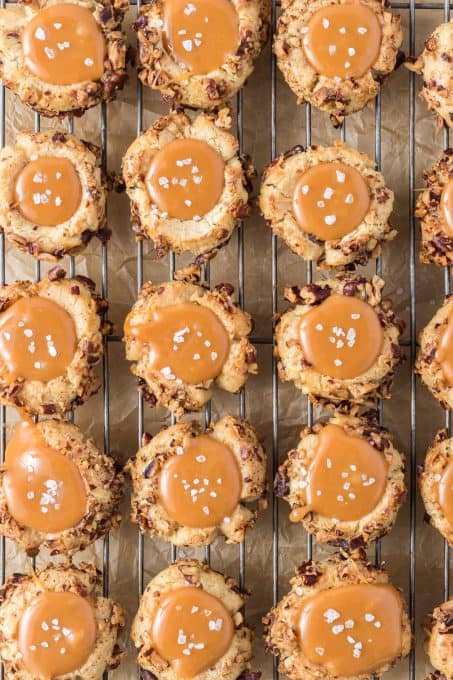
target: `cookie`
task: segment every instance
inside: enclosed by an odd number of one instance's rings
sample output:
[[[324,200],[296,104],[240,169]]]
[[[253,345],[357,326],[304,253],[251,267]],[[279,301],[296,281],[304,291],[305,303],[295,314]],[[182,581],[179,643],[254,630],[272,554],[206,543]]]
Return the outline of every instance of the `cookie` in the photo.
[[[453,57],[453,19],[438,26],[425,42],[425,48],[418,58],[414,60],[407,60],[405,64],[408,69],[423,77],[423,86],[419,96],[426,102],[429,109],[435,113],[440,127],[444,123],[449,127],[453,127],[453,91],[452,87],[453,69],[452,65]]]
[[[274,49],[278,65],[286,81],[298,98],[298,103],[308,102],[315,107],[329,113],[332,123],[336,126],[341,124],[345,116],[362,109],[375,98],[379,91],[380,84],[396,67],[403,36],[400,16],[386,9],[386,2],[379,0],[362,0],[352,3],[342,0],[283,0],[283,12],[279,19],[274,44]]]
[[[38,677],[63,677],[68,680],[100,680],[104,671],[116,668],[124,655],[117,642],[119,633],[125,622],[123,608],[111,599],[102,596],[102,575],[93,565],[81,563],[78,567],[61,565],[49,565],[38,574],[29,575],[17,573],[11,576],[0,589],[0,655],[3,662],[6,680],[34,680]]]
[[[453,544],[453,500],[451,490],[453,486],[453,439],[449,438],[446,430],[442,429],[437,434],[433,445],[428,451],[423,465],[418,468],[419,485],[426,512],[430,522],[452,546]]]
[[[274,492],[286,500],[291,508],[290,521],[301,522],[306,530],[313,535],[319,543],[328,543],[346,548],[351,547],[367,546],[390,531],[406,494],[403,457],[395,448],[387,430],[364,418],[350,417],[337,414],[328,421],[302,430],[297,448],[290,451],[286,460],[279,468],[274,483]]]
[[[370,281],[361,276],[347,275],[299,287],[290,285],[285,288],[285,298],[294,305],[279,317],[275,330],[276,350],[280,380],[295,382],[295,386],[307,394],[311,401],[326,408],[335,408],[346,411],[363,404],[374,406],[378,398],[389,398],[395,368],[402,361],[402,353],[398,341],[405,324],[394,315],[390,301],[382,299],[383,280],[376,276]]]
[[[127,77],[126,70],[127,47],[125,35],[121,31],[121,23],[128,6],[128,0],[38,0],[34,3],[21,0],[16,4],[0,10],[0,74],[4,84],[18,95],[22,102],[44,116],[80,115],[87,109],[103,101],[109,101],[115,98],[117,90],[122,88]]]
[[[82,276],[65,279],[65,271],[58,266],[49,271],[48,278],[38,282],[20,281],[0,287],[0,404],[17,407],[33,415],[41,414],[63,416],[74,407],[83,403],[99,389],[100,382],[95,369],[103,354],[103,334],[109,331],[109,324],[101,320],[108,307],[108,303],[95,294],[93,281]]]
[[[188,280],[177,280],[156,285],[145,283],[135,304],[127,317],[124,328],[124,338],[127,359],[132,362],[131,371],[138,377],[143,396],[151,406],[165,406],[178,418],[186,412],[199,410],[211,397],[211,386],[213,382],[228,392],[238,392],[246,382],[248,374],[257,372],[256,353],[248,338],[252,328],[250,315],[238,307],[232,297],[234,289],[230,284],[221,284],[212,290]]]
[[[419,374],[423,382],[433,395],[441,404],[444,409],[453,409],[453,297],[448,296],[441,307],[437,311],[431,320],[421,332],[419,338],[420,346],[415,365],[415,372]]]
[[[267,40],[270,20],[270,0],[214,0],[157,0],[151,3],[142,5],[135,25],[139,48],[139,76],[143,84],[161,92],[164,101],[171,107],[179,104],[193,108],[211,110],[227,102],[240,90],[253,70],[253,63]]]
[[[379,256],[383,242],[394,239],[397,232],[388,221],[393,207],[394,194],[385,185],[383,176],[375,168],[374,162],[367,156],[338,141],[331,147],[318,146],[305,148],[297,146],[276,158],[264,171],[259,201],[261,211],[267,223],[276,235],[281,237],[292,251],[306,260],[317,261],[322,268],[347,266],[352,263],[366,264],[368,260]]]
[[[453,677],[453,598],[434,609],[426,629],[428,636],[426,647],[429,658],[432,665],[438,672],[432,675],[439,680],[447,680]]]
[[[131,203],[132,227],[138,239],[152,239],[159,257],[171,249],[178,253],[189,252],[197,255],[214,251],[227,242],[235,228],[249,213],[248,197],[249,179],[255,171],[247,160],[238,156],[239,142],[228,130],[231,125],[231,116],[225,108],[217,114],[200,113],[192,120],[182,112],[173,112],[159,119],[132,143],[123,158],[123,176]]]
[[[246,671],[250,668],[252,632],[245,624],[241,610],[245,602],[245,596],[239,589],[235,581],[194,560],[179,560],[156,575],[149,583],[141,599],[138,611],[132,626],[131,638],[139,650],[138,663],[143,670],[158,680],[175,680],[182,677],[190,677],[196,680],[234,680],[247,677]]]
[[[229,544],[244,541],[245,531],[254,525],[258,511],[248,505],[263,503],[266,490],[266,456],[256,431],[247,421],[230,415],[212,424],[204,434],[195,421],[176,424],[162,430],[151,439],[149,434],[144,436],[144,445],[125,467],[133,481],[131,520],[138,524],[141,532],[160,537],[177,545],[190,545],[194,546],[210,544],[219,535],[223,535]]]
[[[430,263],[445,266],[453,263],[453,149],[446,149],[440,160],[424,173],[426,184],[425,189],[419,193],[416,205],[415,215],[420,220],[421,230],[421,240],[420,261],[425,264]]]
[[[349,555],[336,554],[321,562],[307,561],[296,568],[291,590],[264,619],[268,651],[279,657],[279,671],[292,680],[334,680],[347,677],[353,680],[368,680],[379,677],[399,660],[408,655],[412,644],[410,624],[400,592],[390,584],[388,575],[384,568],[367,563],[365,553]]]
[[[93,440],[86,438],[77,426],[57,420],[42,420],[35,424],[28,418],[18,424],[6,448],[6,460],[0,471],[0,533],[16,542],[31,556],[37,554],[41,547],[45,547],[53,554],[64,553],[71,554],[86,547],[118,525],[120,521],[119,504],[122,497],[123,475],[116,472],[113,459],[98,450]]]
[[[104,240],[109,236],[105,226],[106,183],[100,168],[100,149],[91,144],[77,139],[74,135],[55,131],[38,132],[18,132],[15,145],[3,147],[0,153],[0,225],[8,240],[16,247],[38,259],[57,260],[68,254],[73,255],[83,251],[94,235]]]

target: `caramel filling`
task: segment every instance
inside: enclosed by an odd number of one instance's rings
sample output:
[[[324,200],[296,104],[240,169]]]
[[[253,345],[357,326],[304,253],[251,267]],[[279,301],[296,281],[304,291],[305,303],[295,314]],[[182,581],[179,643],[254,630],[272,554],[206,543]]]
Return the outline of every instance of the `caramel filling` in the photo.
[[[231,0],[166,0],[164,7],[164,41],[167,49],[173,60],[183,69],[189,71],[191,75],[198,75],[207,74],[221,67],[226,62],[229,55],[235,53],[240,43],[239,26],[239,17]]]
[[[63,375],[73,358],[77,343],[77,338],[73,319],[64,309],[50,299],[37,296],[35,297],[22,297],[0,314],[0,360],[4,363],[12,378],[22,377],[27,380],[37,380],[46,382]]]
[[[441,333],[440,341],[437,349],[436,358],[439,363],[445,378],[450,385],[453,385],[453,314],[450,314],[445,328]]]
[[[400,655],[402,644],[402,601],[396,589],[386,584],[358,584],[334,588],[322,591],[304,601],[298,622],[299,640],[303,653],[311,663],[321,666],[331,674],[337,676],[355,677],[362,673],[371,673]]]
[[[341,238],[352,231],[361,224],[369,209],[370,203],[370,197],[367,184],[360,173],[354,168],[343,163],[334,162],[316,164],[303,173],[296,185],[293,197],[293,211],[299,225],[304,232],[315,235],[319,239],[324,241]]]
[[[14,201],[19,211],[25,219],[40,226],[55,226],[63,223],[70,219],[76,211],[80,204],[82,193],[81,183],[77,172],[72,162],[62,157],[43,157],[28,163],[15,178],[14,195]]]
[[[160,600],[159,607],[152,621],[151,637],[157,652],[171,665],[177,678],[192,678],[212,667],[226,652],[230,646],[234,630],[232,618],[226,608],[220,600],[199,588],[189,586],[176,589],[163,596]]]
[[[52,5],[41,10],[24,28],[22,40],[25,63],[33,75],[46,83],[57,85],[69,85],[82,82],[99,80],[103,74],[106,48],[103,35],[91,11],[79,5],[70,3]]]
[[[357,1],[346,4],[325,6],[313,15],[304,30],[303,46],[307,60],[320,75],[341,80],[349,78],[361,78],[373,65],[379,56],[382,35],[379,20],[374,11]]]
[[[86,599],[75,593],[43,591],[26,610],[19,623],[18,636],[19,646],[25,667],[34,678],[41,680],[50,680],[78,670],[87,660],[95,646],[97,626],[93,607]]]
[[[381,499],[385,491],[387,474],[387,464],[382,455],[378,452],[364,439],[353,434],[346,433],[344,429],[336,425],[329,424],[321,431],[315,456],[301,483],[305,489],[307,503],[306,507],[296,508],[290,515],[291,521],[300,521],[307,512],[315,512],[325,517],[334,518],[343,521],[351,521],[360,519],[372,512]]]
[[[371,368],[381,353],[384,337],[378,316],[369,304],[357,298],[340,295],[332,295],[304,315],[300,324],[300,337],[304,357],[317,372],[339,379],[350,379],[363,374]]]
[[[125,323],[125,334],[145,343],[149,346],[149,360],[151,368],[160,372],[165,379],[196,385],[215,378],[220,374],[229,352],[229,336],[224,326],[216,314],[206,307],[193,302],[186,302],[166,307],[161,307],[151,310],[147,319],[139,322],[129,315]]]
[[[163,213],[181,220],[199,219],[215,207],[223,193],[225,165],[221,156],[209,143],[195,139],[177,139],[165,145],[153,158],[146,177],[147,188],[152,200]]]
[[[5,471],[3,478],[3,487],[8,508],[14,519],[23,526],[47,533],[54,534],[76,526],[86,512],[87,500],[84,482],[74,462],[47,445],[38,428],[30,421],[23,421],[17,425],[12,438],[6,448]]]
[[[439,502],[443,512],[449,524],[453,525],[453,458],[451,458],[439,482]]]
[[[232,514],[240,499],[242,484],[241,474],[238,465],[230,448],[210,436],[201,435],[191,439],[175,456],[168,459],[164,466],[159,479],[159,492],[164,507],[172,519],[186,527],[201,528],[217,526]]]
[[[441,213],[443,220],[445,230],[449,236],[453,237],[453,179],[447,183],[443,189],[441,196]]]

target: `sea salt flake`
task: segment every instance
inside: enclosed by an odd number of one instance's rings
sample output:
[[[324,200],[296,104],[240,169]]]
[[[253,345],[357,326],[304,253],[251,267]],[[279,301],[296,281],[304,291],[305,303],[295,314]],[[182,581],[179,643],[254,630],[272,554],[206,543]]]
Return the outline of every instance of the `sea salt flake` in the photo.
[[[35,38],[38,40],[42,41],[46,40],[46,35],[44,30],[40,27],[38,27],[35,32]]]

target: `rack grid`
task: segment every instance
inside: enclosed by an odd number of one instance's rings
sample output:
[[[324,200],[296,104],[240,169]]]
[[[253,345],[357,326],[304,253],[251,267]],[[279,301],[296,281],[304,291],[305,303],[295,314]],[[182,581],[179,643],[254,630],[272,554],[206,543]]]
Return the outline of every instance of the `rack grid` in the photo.
[[[415,190],[415,117],[417,89],[415,75],[408,71],[409,91],[409,129],[408,152],[409,183],[408,188],[409,214],[409,271],[410,293],[409,324],[410,338],[408,342],[411,366],[414,362],[417,346],[416,251]],[[410,422],[409,495],[410,512],[409,541],[409,613],[413,621],[416,605],[416,532],[417,524],[416,501],[417,497],[416,478],[417,409],[416,378],[412,372],[410,382]],[[415,54],[416,18],[418,13],[424,11],[437,11],[440,21],[448,21],[453,4],[446,0],[442,2],[390,2],[390,8],[409,12],[409,52]],[[105,352],[102,363],[103,435],[104,452],[110,452],[109,344],[121,341],[121,335],[111,334],[105,338]],[[273,356],[271,378],[272,388],[272,472],[276,472],[279,462],[279,388],[276,360]],[[271,504],[273,534],[267,539],[272,542],[272,598],[274,605],[279,597],[279,512],[277,499],[273,496]],[[275,56],[269,56],[271,98],[270,107],[270,160],[277,155],[277,73]],[[244,231],[242,225],[237,231],[238,294],[240,306],[245,305],[245,250]],[[277,237],[271,235],[271,298],[273,315],[279,310]],[[382,113],[381,96],[376,99],[374,153],[377,169],[381,166],[382,155],[381,118]],[[99,120],[103,169],[107,167],[108,105],[102,103],[99,107]],[[138,570],[137,578],[139,595],[144,591],[145,543],[142,535],[138,534],[137,560]],[[108,298],[109,287],[108,244],[101,245],[101,292],[103,297]],[[236,127],[241,153],[244,146],[244,111],[243,94],[239,93],[236,103]],[[105,596],[109,591],[109,536],[103,539],[102,555],[103,587]],[[144,281],[144,257],[143,242],[138,242],[136,249],[136,283],[138,293]],[[445,541],[443,560],[443,582],[444,598],[448,599],[450,591],[450,551]],[[241,588],[246,588],[247,545],[243,542],[239,547],[239,580]],[[137,135],[143,131],[144,107],[142,85],[137,77]],[[137,405],[137,445],[141,446],[144,429],[144,399],[139,395]],[[5,146],[5,87],[0,87],[0,147]],[[2,406],[0,410],[0,461],[4,460],[6,441],[6,409]],[[0,233],[0,286],[6,282],[6,252],[4,235]],[[307,104],[305,116],[305,141],[307,146],[311,144],[312,132],[312,110]],[[0,579],[4,582],[6,570],[5,538],[0,539]],[[271,31],[275,31],[281,0],[272,0]],[[412,650],[408,666],[408,680],[415,680],[416,676],[415,650]],[[241,418],[246,415],[245,387],[238,396],[238,411]],[[257,345],[273,346],[273,337],[256,336],[251,339]],[[446,267],[444,273],[444,292],[447,296],[451,291],[450,269]],[[307,399],[307,424],[312,425],[314,416],[312,404]],[[169,257],[169,277],[173,276],[177,263],[172,252]],[[307,558],[311,559],[313,552],[313,539],[307,533]],[[347,124],[343,123],[337,135],[347,142]],[[450,434],[452,425],[451,412],[445,412],[445,424]],[[76,271],[76,260],[72,256],[69,260],[69,274],[74,275]],[[306,281],[311,282],[313,275],[313,266],[309,263],[306,268]],[[446,127],[443,134],[443,148],[449,147],[449,133]],[[379,541],[375,548],[375,561],[381,561],[381,547]],[[381,275],[383,265],[380,257],[376,263],[376,274]],[[205,424],[210,422],[210,408],[208,404],[204,412]],[[42,272],[38,261],[35,266],[35,276],[38,281]],[[35,132],[40,130],[40,116],[35,114]],[[143,0],[131,0],[138,13]],[[73,131],[73,121],[70,117],[67,122],[67,131]],[[274,659],[273,678],[278,679],[277,663]],[[211,552],[207,547],[204,558],[209,562]],[[209,281],[209,264],[205,268],[205,279]],[[176,559],[177,551],[173,548],[170,559]],[[379,404],[379,417],[382,422],[382,404]],[[0,0],[0,7],[5,7],[7,0]]]

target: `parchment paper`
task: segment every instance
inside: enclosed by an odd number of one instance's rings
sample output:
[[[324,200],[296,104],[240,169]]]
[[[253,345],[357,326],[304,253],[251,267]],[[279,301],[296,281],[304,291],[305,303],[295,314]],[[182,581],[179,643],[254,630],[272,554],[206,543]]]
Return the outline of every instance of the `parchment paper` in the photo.
[[[382,168],[388,184],[397,194],[393,222],[399,230],[399,237],[385,248],[382,273],[387,282],[386,293],[393,299],[397,312],[408,321],[409,297],[409,73],[402,67],[387,81],[382,92]],[[126,195],[111,195],[109,199],[109,225],[114,233],[108,247],[108,297],[116,334],[121,334],[122,322],[136,295],[136,247],[129,223],[129,203]],[[272,514],[269,508],[246,538],[246,585],[252,592],[246,608],[247,619],[256,629],[254,668],[263,671],[263,680],[272,678],[272,659],[264,654],[260,619],[272,605]],[[416,586],[417,680],[422,680],[430,669],[423,651],[422,620],[443,598],[443,542],[435,530],[423,523],[423,508],[417,491],[416,552]],[[136,381],[130,373],[120,342],[109,342],[109,439],[105,444],[119,461],[123,462],[138,449]],[[245,306],[255,319],[255,336],[271,337],[271,236],[256,208],[244,227],[245,259]],[[271,56],[267,47],[243,93],[244,150],[251,155],[259,173],[271,157]],[[128,519],[129,490],[127,486],[122,527],[110,537],[109,593],[125,605],[130,623],[138,604],[138,533]],[[131,68],[129,84],[116,101],[108,106],[108,170],[119,170],[122,155],[136,135],[136,74]],[[271,346],[259,344],[260,375],[249,380],[246,391],[246,415],[264,436],[271,462],[272,444],[272,407]],[[392,398],[384,406],[384,423],[393,432],[400,449],[410,454],[410,361],[397,372]],[[409,594],[409,499],[400,513],[394,531],[382,541],[382,554],[395,584]],[[278,74],[277,81],[277,153],[298,144],[305,144],[305,108],[296,106],[295,98]],[[307,534],[298,526],[289,525],[287,504],[279,504],[279,594],[285,593],[295,565],[306,558]],[[298,432],[306,422],[306,399],[290,385],[279,385],[279,459],[297,442]],[[422,187],[422,171],[441,155],[443,138],[423,102],[416,100],[416,187]],[[443,299],[443,272],[433,266],[417,266],[417,330],[427,322]],[[417,460],[420,464],[438,428],[446,422],[442,409],[421,385],[417,385]],[[368,110],[347,118],[345,139],[351,145],[374,156],[374,111]],[[279,307],[285,307],[280,294],[285,283],[304,283],[307,267],[282,244],[278,244]],[[235,236],[211,264],[211,282],[229,281],[238,285],[238,243]],[[75,421],[104,447],[102,392],[76,411]],[[239,576],[239,548],[218,541],[211,547],[211,566],[234,576]],[[145,583],[170,560],[170,547],[161,541],[145,538]],[[7,144],[18,129],[33,129],[34,116],[7,92]],[[35,277],[34,260],[7,246],[7,280]],[[94,240],[84,255],[76,257],[76,271],[101,282],[101,246]],[[417,55],[430,31],[444,19],[441,11],[416,10]],[[149,243],[144,244],[144,280],[162,281],[168,277],[168,260],[158,261]],[[99,106],[75,122],[75,134],[100,144],[100,111]],[[329,144],[339,136],[324,113],[312,112],[312,144]],[[216,390],[212,403],[212,418],[239,412],[239,397]],[[144,92],[144,128],[167,110],[157,93]],[[125,636],[127,655],[121,667],[110,675],[116,680],[136,678],[135,652]],[[26,558],[11,542],[7,540],[7,572],[29,569]],[[145,429],[154,433],[169,419],[166,413],[145,407]],[[103,544],[100,540],[95,548],[85,551],[80,557],[102,566]],[[407,660],[386,676],[391,680],[408,678]],[[177,554],[204,558],[204,550],[182,549]],[[409,43],[408,11],[403,11],[405,43]],[[319,559],[330,550],[314,546],[314,556]],[[64,125],[42,119],[42,128]],[[48,561],[46,554],[37,559],[38,568]],[[7,437],[14,414],[8,410]],[[189,258],[177,258],[177,266],[187,262]],[[129,26],[136,10],[130,12]],[[374,264],[366,269],[372,275]],[[42,275],[49,268],[43,264]]]

